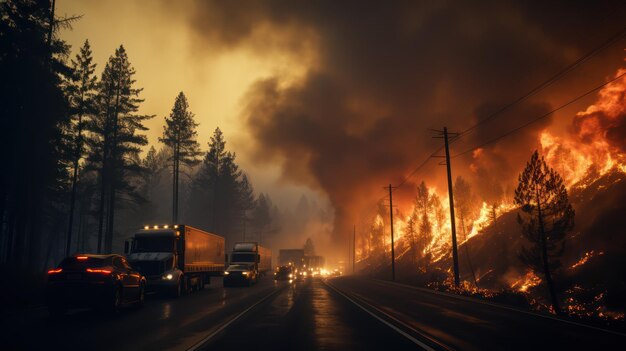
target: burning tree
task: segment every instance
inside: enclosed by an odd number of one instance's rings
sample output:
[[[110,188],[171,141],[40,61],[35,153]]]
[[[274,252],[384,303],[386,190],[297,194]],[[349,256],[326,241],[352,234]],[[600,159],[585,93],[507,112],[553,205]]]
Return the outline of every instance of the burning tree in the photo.
[[[414,218],[419,221],[416,241],[417,245],[416,249],[416,253],[423,256],[424,261],[424,268],[426,268],[428,264],[429,258],[425,251],[430,243],[433,237],[432,228],[429,217],[429,212],[431,211],[432,205],[429,192],[424,182],[421,182],[420,186],[417,189],[417,194],[415,199]]]
[[[574,210],[569,202],[566,188],[560,175],[553,169],[548,167],[544,159],[536,150],[519,177],[519,183],[515,193],[515,204],[520,206],[521,211],[518,215],[518,222],[522,228],[522,234],[531,243],[530,247],[523,248],[520,255],[520,259],[533,270],[543,272],[555,313],[560,314],[560,309],[552,277],[552,272],[560,267],[559,258],[562,254],[564,249],[564,241],[566,233],[572,229],[574,224]]]

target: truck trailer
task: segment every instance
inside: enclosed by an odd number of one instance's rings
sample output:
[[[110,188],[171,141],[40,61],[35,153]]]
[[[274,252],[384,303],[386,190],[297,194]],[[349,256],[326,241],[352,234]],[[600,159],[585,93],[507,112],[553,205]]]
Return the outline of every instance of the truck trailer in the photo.
[[[271,250],[261,246],[256,242],[238,242],[234,244],[233,250],[229,258],[229,264],[232,265],[246,265],[245,264],[253,266],[259,276],[263,276],[272,269],[271,254]]]
[[[305,257],[303,249],[280,249],[278,258],[280,266],[293,266],[298,269],[302,268],[305,263]]]
[[[183,292],[195,289],[199,290],[204,288],[205,284],[210,284],[210,276],[222,276],[225,264],[225,238],[187,225],[180,224],[171,226],[146,226],[142,229],[137,231],[131,239],[126,241],[125,250],[129,263],[146,277],[148,290],[166,292],[177,297]]]

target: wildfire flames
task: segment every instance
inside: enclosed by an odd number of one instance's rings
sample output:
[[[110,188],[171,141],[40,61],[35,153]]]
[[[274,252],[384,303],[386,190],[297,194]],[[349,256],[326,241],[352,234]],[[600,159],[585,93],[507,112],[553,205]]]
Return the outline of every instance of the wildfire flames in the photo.
[[[601,251],[597,253],[595,253],[593,249],[592,251],[585,253],[585,255],[577,262],[573,264],[570,268],[571,269],[575,269],[587,263],[592,257],[596,256],[600,256],[604,254],[605,253]]]
[[[543,281],[532,271],[528,271],[523,277],[517,280],[511,284],[511,288],[521,292],[527,292],[531,288],[538,285]]]
[[[562,135],[557,135],[547,128],[538,133],[538,142],[541,147],[541,152],[549,166],[555,169],[563,178],[567,189],[584,189],[593,182],[610,172],[626,173],[626,134],[626,114],[626,79],[622,77],[600,89],[595,103],[575,115],[569,133]],[[447,198],[447,192],[439,193],[436,188],[428,187],[429,198],[437,204],[428,208],[424,215],[423,209],[417,210],[415,203],[408,211],[409,215],[396,216],[394,221],[396,244],[400,249],[396,251],[404,256],[409,251],[412,240],[420,235],[410,234],[411,230],[429,233],[418,254],[424,257],[429,257],[429,262],[434,263],[451,256],[451,241],[449,208]],[[516,209],[510,195],[490,205],[487,201],[480,201],[480,207],[473,210],[474,215],[464,217],[464,229],[457,217],[457,235],[459,247],[470,244],[470,240],[484,233],[484,229],[496,223],[500,216]],[[379,214],[374,219],[368,239],[357,252],[357,259],[363,260],[382,248],[384,252],[390,252],[390,243],[386,238],[384,226],[388,226]],[[542,283],[542,279],[533,271],[527,271],[524,275],[508,280],[510,289],[526,293],[532,288]],[[602,251],[589,251],[568,268],[572,271],[585,264],[594,257],[605,255]],[[480,149],[473,154],[473,158],[482,157],[488,151]],[[371,244],[382,234],[382,247]],[[626,74],[626,69],[619,69],[614,78]],[[576,305],[572,303],[567,309],[577,309]],[[416,270],[424,271],[424,267],[415,267]],[[490,267],[482,267],[483,271],[487,270],[491,272]],[[604,316],[612,313],[603,310]],[[420,223],[426,223],[425,227],[419,227]]]

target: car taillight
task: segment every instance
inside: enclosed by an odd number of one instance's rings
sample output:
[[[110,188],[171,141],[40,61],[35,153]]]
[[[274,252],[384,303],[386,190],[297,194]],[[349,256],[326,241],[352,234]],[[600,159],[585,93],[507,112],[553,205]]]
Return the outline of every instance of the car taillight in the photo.
[[[62,268],[57,268],[59,269],[52,269],[48,271],[48,274],[54,274],[62,272]]]
[[[112,272],[111,270],[103,269],[94,269],[88,268],[87,267],[86,272],[93,273],[107,274],[111,274]]]

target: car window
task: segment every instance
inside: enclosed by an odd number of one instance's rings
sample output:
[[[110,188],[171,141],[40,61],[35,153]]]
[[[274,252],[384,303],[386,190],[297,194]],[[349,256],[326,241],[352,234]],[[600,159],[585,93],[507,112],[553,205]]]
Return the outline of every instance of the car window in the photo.
[[[120,257],[114,257],[113,262],[114,267],[121,269],[125,268]]]

